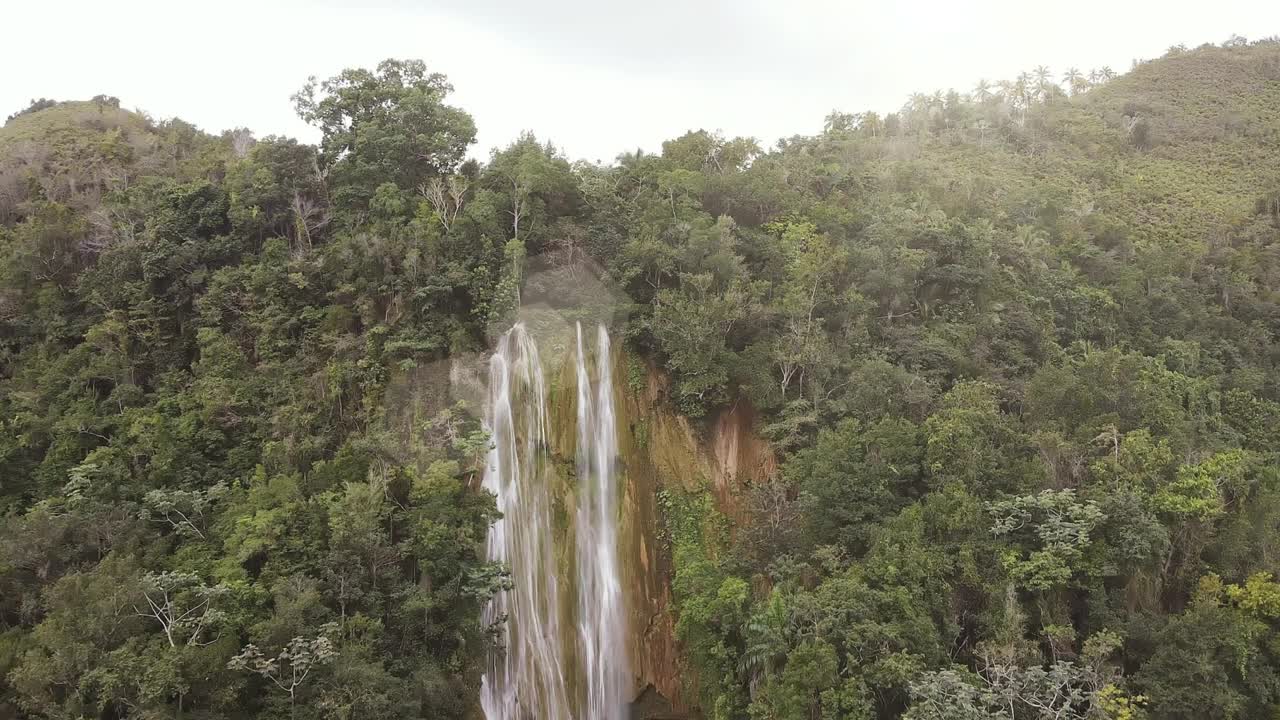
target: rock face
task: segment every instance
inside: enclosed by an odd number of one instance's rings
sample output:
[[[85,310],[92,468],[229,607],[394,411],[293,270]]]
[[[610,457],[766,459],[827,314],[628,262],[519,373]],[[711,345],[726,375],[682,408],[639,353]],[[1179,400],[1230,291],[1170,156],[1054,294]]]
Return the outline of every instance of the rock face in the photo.
[[[628,633],[632,668],[637,677],[637,696],[649,686],[669,702],[675,714],[689,714],[696,681],[683,666],[674,630],[676,621],[671,594],[672,560],[662,539],[658,492],[665,487],[679,487],[689,491],[710,487],[720,511],[733,520],[742,518],[744,488],[767,478],[776,468],[776,459],[769,445],[753,431],[754,414],[745,402],[720,412],[701,433],[668,402],[668,383],[664,375],[644,360],[618,353],[614,375],[619,406],[619,455],[624,485],[620,553],[623,586],[627,593],[630,628]]]
[[[664,540],[659,494],[665,487],[693,492],[709,490],[720,512],[733,521],[744,519],[746,489],[774,473],[777,462],[771,447],[754,431],[755,413],[746,402],[739,403],[696,425],[679,413],[669,398],[669,383],[665,375],[651,363],[624,350],[619,342],[612,357],[618,443],[617,474],[619,486],[618,561],[626,615],[629,664],[635,682],[631,694],[633,719],[698,716],[695,700],[698,681],[684,665],[675,635],[676,616],[671,589],[673,570],[670,549]],[[574,470],[576,452],[577,394],[574,355],[563,327],[556,330],[545,325],[536,329],[547,381],[547,442],[552,467],[549,472],[556,564],[562,580],[573,583],[577,481]],[[457,362],[448,373],[455,395],[470,397],[480,394],[476,381],[465,382],[479,358],[466,365]],[[573,637],[562,638],[570,658],[567,679],[571,695],[583,693]],[[428,377],[409,378],[400,391],[416,405],[435,405],[430,394],[418,387]],[[561,627],[572,628],[575,609],[567,600],[561,610]]]

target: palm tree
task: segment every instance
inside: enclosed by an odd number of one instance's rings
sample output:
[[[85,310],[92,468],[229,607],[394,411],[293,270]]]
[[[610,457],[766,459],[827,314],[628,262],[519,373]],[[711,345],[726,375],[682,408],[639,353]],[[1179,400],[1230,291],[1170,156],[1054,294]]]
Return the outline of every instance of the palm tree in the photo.
[[[922,93],[916,92],[911,95],[903,109],[902,114],[908,121],[908,126],[922,133],[927,129],[930,102],[930,98]]]
[[[1102,82],[1108,82],[1116,77],[1116,73],[1108,66],[1103,66],[1099,72],[1100,77]]]
[[[1021,127],[1025,126],[1027,112],[1035,97],[1031,77],[1028,73],[1024,72],[1018,76],[1013,85],[1013,99],[1011,103],[1017,123]]]
[[[1034,69],[1035,85],[1037,92],[1043,98],[1048,96],[1048,87],[1052,84],[1050,81],[1051,73],[1048,67],[1044,65],[1039,65]]]
[[[866,112],[861,115],[857,126],[859,130],[870,134],[873,138],[878,137],[879,133],[883,131],[884,125],[883,121],[877,113],[873,112]]]
[[[1029,106],[1030,102],[1034,98],[1033,79],[1029,73],[1025,72],[1019,74],[1014,83],[1014,92],[1016,97],[1023,107]]]
[[[1043,231],[1029,225],[1019,225],[1015,231],[1015,240],[1028,261],[1039,256],[1047,245],[1047,236]]]
[[[1002,80],[997,83],[997,87],[999,90],[998,95],[1004,102],[1012,102],[1014,98],[1015,88],[1015,84],[1008,80]]]
[[[977,82],[973,92],[973,96],[976,102],[980,103],[984,103],[992,97],[991,85],[984,77]]]
[[[783,664],[791,648],[795,644],[788,610],[781,594],[775,589],[763,610],[754,614],[747,624],[746,650],[739,660],[739,669],[748,676],[753,696],[760,682]]]
[[[1070,94],[1074,96],[1085,89],[1085,79],[1082,73],[1076,67],[1071,67],[1064,73],[1062,81],[1067,87]]]
[[[852,130],[856,125],[856,116],[850,113],[834,110],[827,115],[824,121],[824,133],[828,134]]]

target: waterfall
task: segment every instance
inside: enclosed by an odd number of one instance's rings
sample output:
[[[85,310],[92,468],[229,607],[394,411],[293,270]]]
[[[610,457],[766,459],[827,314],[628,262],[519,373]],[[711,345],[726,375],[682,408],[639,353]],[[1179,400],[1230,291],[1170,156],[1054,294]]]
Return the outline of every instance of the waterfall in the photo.
[[[502,336],[491,359],[487,426],[492,437],[482,486],[493,493],[502,516],[489,530],[486,546],[488,560],[504,563],[511,571],[512,589],[498,594],[484,610],[486,626],[506,619],[503,627],[504,649],[495,652],[482,679],[481,704],[488,720],[567,720],[572,717],[567,695],[559,618],[560,601],[554,555],[547,449],[546,387],[536,345],[521,323]]]
[[[578,505],[576,525],[579,599],[577,619],[586,696],[582,716],[587,720],[611,720],[624,718],[630,681],[625,640],[625,619],[618,564],[617,537],[618,494],[615,468],[617,448],[609,335],[602,324],[597,333],[595,393],[591,388],[581,324],[577,324],[577,445]]]
[[[551,482],[556,474],[549,447],[546,387],[536,344],[521,323],[502,336],[490,361],[490,381],[486,425],[493,438],[482,486],[495,494],[502,518],[489,529],[487,557],[510,568],[512,588],[497,595],[484,610],[485,624],[501,623],[502,648],[494,650],[482,679],[481,702],[486,720],[624,720],[632,687],[625,639],[626,617],[619,574],[617,442],[609,335],[602,324],[598,329],[594,358],[588,356],[580,323],[577,327],[576,380],[576,435],[577,505],[573,522],[576,602],[561,603],[554,544],[560,535],[552,522]],[[577,643],[562,634],[561,612],[572,613]],[[565,648],[577,647],[569,659]]]

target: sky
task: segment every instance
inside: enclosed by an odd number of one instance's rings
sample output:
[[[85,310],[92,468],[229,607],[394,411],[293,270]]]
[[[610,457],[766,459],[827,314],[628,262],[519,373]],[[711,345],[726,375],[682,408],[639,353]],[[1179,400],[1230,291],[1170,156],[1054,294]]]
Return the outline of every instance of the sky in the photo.
[[[347,67],[372,67],[384,57],[422,58],[432,71],[445,73],[457,90],[449,101],[473,114],[480,132],[472,154],[482,158],[528,129],[576,159],[610,161],[623,151],[660,151],[662,141],[698,128],[757,138],[765,147],[786,136],[817,133],[830,110],[892,112],[913,92],[971,88],[980,77],[996,81],[1044,63],[1058,76],[1068,67],[1128,69],[1135,58],[1156,58],[1172,45],[1223,41],[1235,32],[1251,39],[1280,34],[1280,2],[1265,0],[1076,0],[1050,3],[1033,0],[937,0],[854,2],[831,0],[629,0],[373,0],[361,4],[328,0],[228,0],[193,2],[185,0],[0,0],[5,39],[0,44],[0,117],[25,107],[32,98],[83,99],[106,93],[157,118],[180,117],[210,132],[245,126],[260,137],[276,133],[314,142],[319,135],[296,118],[289,97],[311,76],[328,77]]]

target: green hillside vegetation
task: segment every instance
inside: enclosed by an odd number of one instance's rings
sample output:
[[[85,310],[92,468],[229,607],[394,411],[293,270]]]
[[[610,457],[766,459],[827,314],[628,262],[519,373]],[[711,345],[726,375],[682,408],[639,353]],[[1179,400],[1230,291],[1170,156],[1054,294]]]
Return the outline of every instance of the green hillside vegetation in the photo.
[[[1034,70],[1007,82],[913,97],[893,115],[831,113],[821,135],[785,138],[774,147],[697,130],[606,166],[571,162],[552,145],[526,134],[482,163],[465,160],[476,126],[420,61],[391,61],[306,85],[294,99],[300,115],[323,132],[319,147],[238,130],[218,136],[120,109],[114,99],[35,105],[0,128],[0,618],[0,718],[475,718],[480,667],[492,635],[479,610],[505,580],[480,547],[495,508],[474,481],[485,442],[468,413],[442,406],[407,445],[391,420],[395,378],[411,369],[485,347],[511,321],[528,265],[595,265],[626,297],[626,343],[671,374],[671,402],[697,423],[736,402],[751,403],[783,463],[770,482],[743,490],[747,519],[723,533],[698,494],[664,493],[681,651],[703,717],[719,719],[1262,718],[1280,713],[1280,351],[1280,42],[1233,39],[1220,46],[1175,49],[1126,73]]]

